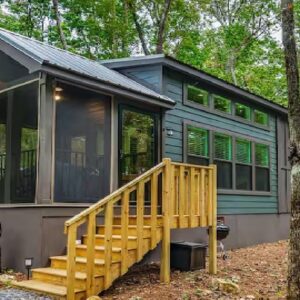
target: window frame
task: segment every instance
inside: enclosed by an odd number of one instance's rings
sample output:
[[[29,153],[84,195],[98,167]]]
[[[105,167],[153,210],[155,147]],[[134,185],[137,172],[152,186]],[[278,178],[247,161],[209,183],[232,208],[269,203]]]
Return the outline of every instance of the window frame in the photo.
[[[253,166],[254,170],[252,171],[256,173],[256,168],[259,168],[268,170],[268,191],[271,191],[271,158],[270,145],[258,141],[253,143],[253,152],[254,150],[253,157],[254,161],[253,162]],[[266,166],[261,166],[256,164],[256,147],[254,147],[258,144],[263,145],[268,147],[268,165]],[[253,184],[256,191],[256,176],[254,177],[255,181],[254,180]],[[260,192],[266,192],[264,191],[257,191]]]
[[[183,97],[182,101],[183,105],[194,108],[204,111],[233,120],[238,121],[236,122],[242,123],[265,130],[269,131],[271,130],[270,125],[270,121],[271,117],[270,113],[259,107],[250,105],[246,101],[240,100],[235,99],[237,98],[232,98],[216,93],[204,88],[199,84],[186,81],[183,84]],[[199,88],[208,91],[208,106],[207,106],[188,100],[188,85],[194,85]],[[218,96],[222,97],[231,101],[231,113],[224,112],[216,109],[214,109],[214,96]],[[235,115],[236,109],[236,104],[241,104],[250,107],[250,119],[246,119]],[[254,110],[258,110],[267,114],[268,116],[268,125],[264,125],[254,122]]]
[[[211,104],[211,99],[209,91],[208,91],[205,89],[196,84],[191,84],[187,83],[186,86],[186,100],[190,103],[198,105],[202,107],[209,108]],[[207,99],[207,105],[199,103],[199,102],[194,101],[190,99],[189,98],[188,93],[189,95],[189,87],[193,87],[197,89],[206,93]]]
[[[216,162],[231,164],[231,188],[222,188],[227,191],[233,189],[235,185],[234,180],[234,175],[233,166],[234,168],[233,160],[234,156],[233,155],[234,139],[232,136],[232,135],[224,133],[217,131],[210,131],[212,136],[212,140],[213,142],[211,156],[212,159],[211,160],[209,155],[209,161],[213,160],[212,161],[213,164],[216,164]],[[230,157],[232,159],[217,158],[216,156],[215,141],[215,137],[216,135],[223,136],[221,135],[229,137],[231,144],[231,150]]]
[[[250,106],[246,104],[236,101],[234,101],[233,106],[234,108],[233,109],[234,117],[238,118],[245,121],[250,122],[252,123],[253,121],[253,117],[254,109]],[[241,117],[241,116],[236,115],[236,107],[237,105],[241,105],[245,107],[249,108],[249,110],[250,114],[249,119]]]
[[[235,190],[242,191],[257,191],[254,189],[255,185],[253,181],[255,179],[253,175],[256,173],[254,173],[253,164],[254,164],[253,159],[253,144],[254,142],[246,138],[239,137],[235,137],[234,139],[235,155],[234,159],[235,163],[235,180],[236,182],[236,171],[237,165],[242,166],[246,166],[251,168],[251,189],[247,190],[243,189],[238,189],[237,187],[237,183],[235,182]],[[250,163],[246,163],[240,162],[237,160],[237,140],[241,140],[246,141],[250,143],[250,156],[251,160]]]
[[[219,112],[223,114],[228,115],[234,116],[235,110],[233,107],[235,103],[235,102],[228,98],[220,95],[214,94],[212,96],[213,102],[212,104],[213,110]],[[230,111],[223,111],[219,109],[215,108],[216,99],[218,99],[219,98],[221,100],[228,101],[229,105],[228,108],[229,106]]]
[[[270,125],[270,115],[265,111],[260,109],[254,108],[253,107],[252,114],[252,122],[256,125],[265,127],[269,127]],[[262,113],[266,115],[267,119],[267,124],[262,124],[255,121],[255,113],[256,111],[260,113]]]
[[[186,163],[188,159],[187,133],[188,126],[193,126],[202,129],[208,130],[209,145],[209,156],[208,158],[209,164],[214,164],[214,158],[213,139],[214,133],[218,133],[231,136],[232,140],[232,189],[222,189],[218,188],[217,193],[227,195],[237,195],[272,196],[271,183],[271,142],[265,141],[255,138],[251,137],[228,130],[221,129],[213,126],[209,125],[188,120],[183,120],[183,161]],[[236,139],[243,139],[251,142],[251,165],[250,163],[252,174],[252,190],[240,190],[236,188],[236,165],[242,163],[238,163],[236,159]],[[256,177],[255,150],[255,144],[262,144],[268,146],[269,152],[269,163],[268,167],[269,183],[269,191],[259,191],[255,190],[256,186]],[[227,160],[222,160],[227,162]]]
[[[187,125],[186,131],[187,130],[186,134],[187,140],[187,155],[189,156],[205,159],[209,160],[210,146],[210,132],[209,130],[198,127],[191,125]],[[190,154],[188,148],[189,150],[188,141],[188,137],[189,137],[188,133],[189,127],[192,127],[207,131],[207,151],[208,155],[206,156],[194,154]]]

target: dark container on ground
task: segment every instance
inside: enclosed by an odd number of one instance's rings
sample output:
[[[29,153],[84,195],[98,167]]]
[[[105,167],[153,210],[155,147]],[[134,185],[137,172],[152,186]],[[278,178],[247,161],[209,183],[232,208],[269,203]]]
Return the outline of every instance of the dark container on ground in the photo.
[[[171,268],[180,270],[181,271],[189,271],[201,269],[205,269],[206,265],[205,258],[206,260],[206,251],[207,245],[203,244],[187,242],[171,242]]]

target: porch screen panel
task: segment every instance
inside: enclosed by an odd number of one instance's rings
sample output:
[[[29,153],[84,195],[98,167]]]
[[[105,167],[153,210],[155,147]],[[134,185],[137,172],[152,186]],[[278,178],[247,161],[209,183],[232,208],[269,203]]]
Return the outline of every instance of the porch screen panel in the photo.
[[[55,202],[82,203],[90,203],[98,201],[109,192],[110,146],[110,115],[109,108],[110,98],[106,96],[66,85],[61,85],[58,90],[59,95],[55,95],[56,103],[55,162]]]
[[[32,203],[35,201],[36,181],[37,157],[38,121],[38,82],[15,89],[13,92],[11,101],[13,101],[11,108],[12,122],[13,123],[11,131],[11,147],[12,151],[11,156],[11,201],[14,203]]]
[[[7,98],[6,94],[2,94],[1,96],[0,94],[0,203],[4,203],[4,186],[5,182],[6,164],[6,139],[7,109]]]

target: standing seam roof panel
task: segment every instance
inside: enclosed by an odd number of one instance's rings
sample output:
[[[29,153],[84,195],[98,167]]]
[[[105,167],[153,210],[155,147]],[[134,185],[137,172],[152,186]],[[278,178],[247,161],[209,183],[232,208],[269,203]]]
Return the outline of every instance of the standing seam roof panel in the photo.
[[[142,94],[146,95],[166,101],[170,103],[174,103],[174,101],[167,97],[159,94],[129,78],[100,64],[100,63],[69,52],[20,35],[15,33],[0,29],[0,39],[1,39],[32,58],[42,64],[45,63],[67,70],[72,71],[98,79],[105,82],[138,92]]]

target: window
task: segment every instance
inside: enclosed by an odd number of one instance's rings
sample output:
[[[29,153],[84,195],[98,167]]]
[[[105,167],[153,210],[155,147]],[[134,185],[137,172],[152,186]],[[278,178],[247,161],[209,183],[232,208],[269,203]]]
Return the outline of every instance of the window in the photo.
[[[123,108],[121,114],[121,137],[122,141],[121,145],[120,172],[121,170],[120,185],[124,185],[149,169],[155,165],[156,161],[156,118],[155,114],[148,114],[142,111],[137,111],[127,108]]]
[[[219,96],[214,96],[214,108],[217,110],[227,113],[231,114],[231,101],[223,97]]]
[[[269,148],[267,145],[261,144],[256,144],[255,147],[255,158],[256,166],[265,167],[269,167]]]
[[[186,135],[187,143],[186,147],[187,163],[202,165],[217,164],[217,187],[224,193],[229,193],[224,190],[229,190],[233,189],[236,192],[240,191],[247,192],[270,192],[270,150],[268,145],[260,143],[256,143],[243,137],[237,136],[232,136],[228,134],[212,131],[194,126],[188,125],[186,128]]]
[[[258,110],[254,110],[254,121],[255,123],[263,125],[268,126],[269,121],[268,118],[268,114],[267,114],[263,112]]]
[[[230,136],[218,133],[214,133],[214,143],[213,147],[214,151],[214,162],[216,163],[218,172],[217,173],[217,180],[218,188],[228,189],[232,189],[232,139]]]
[[[241,190],[252,190],[252,169],[251,148],[251,142],[247,140],[237,138],[236,141],[236,189]]]
[[[239,103],[235,103],[235,115],[244,119],[249,120],[251,119],[251,111],[250,107],[247,106]]]
[[[208,106],[208,92],[201,89],[197,87],[192,85],[188,85],[187,90],[187,94],[188,100],[205,106]]]
[[[208,138],[209,138],[208,131],[208,130],[203,129],[191,126],[188,126],[187,133],[188,138],[187,142],[188,162],[191,163],[204,165],[208,165],[209,163],[208,159],[209,155]]]
[[[256,182],[256,190],[259,191],[269,191],[270,189],[269,162],[269,146],[262,144],[255,144],[255,162]]]

